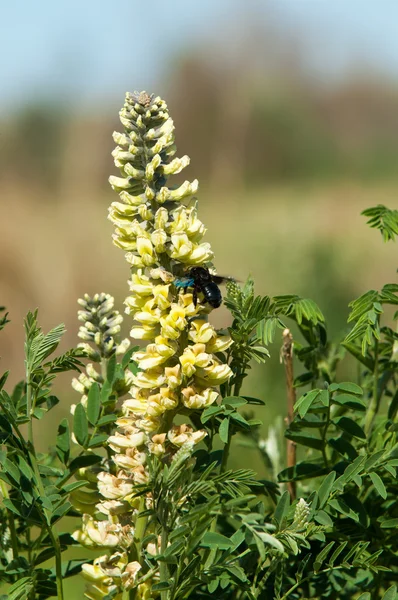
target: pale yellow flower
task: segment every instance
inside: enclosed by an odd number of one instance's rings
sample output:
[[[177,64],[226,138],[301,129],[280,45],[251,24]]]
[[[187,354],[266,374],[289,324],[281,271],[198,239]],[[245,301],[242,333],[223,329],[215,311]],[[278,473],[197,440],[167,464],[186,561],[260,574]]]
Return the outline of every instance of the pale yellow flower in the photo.
[[[194,431],[192,427],[188,425],[184,424],[179,426],[173,425],[169,431],[167,435],[170,442],[174,445],[179,447],[189,442],[197,444],[203,440],[207,436],[207,432],[202,430]]]
[[[110,500],[121,499],[123,498],[132,492],[133,488],[132,480],[123,473],[123,471],[120,471],[117,477],[109,473],[103,472],[98,474],[98,489],[103,497]]]
[[[148,407],[147,411],[148,415],[152,417],[156,417],[161,415],[168,410],[172,410],[178,406],[178,397],[169,387],[163,387],[159,389],[159,393],[149,396],[148,401]]]
[[[159,457],[163,455],[166,451],[165,444],[166,436],[166,432],[161,434],[157,434],[153,435],[150,442],[148,442],[148,448],[151,454]]]
[[[182,367],[182,371],[185,376],[190,377],[195,373],[198,367],[205,367],[210,364],[211,359],[211,355],[205,352],[206,348],[204,344],[194,344],[185,348],[183,354],[179,358]]]
[[[148,277],[144,274],[142,269],[138,269],[138,271],[132,274],[131,279],[128,283],[131,291],[136,295],[141,296],[150,296],[153,292],[153,285]]]
[[[88,547],[93,546],[99,546],[111,548],[118,546],[120,542],[119,534],[121,527],[113,524],[108,521],[96,521],[88,515],[83,515],[83,526],[81,532],[75,532],[72,536],[77,541]]]
[[[134,377],[134,385],[138,387],[147,388],[156,388],[161,386],[165,381],[165,377],[163,368],[155,368],[148,371],[143,372],[138,372]]]
[[[206,408],[212,404],[216,401],[219,395],[217,391],[211,388],[201,389],[197,389],[193,387],[189,387],[181,390],[181,393],[183,397],[183,403],[187,408],[194,409],[202,409]]]
[[[224,383],[231,377],[232,373],[230,367],[226,364],[220,363],[214,359],[211,364],[207,366],[202,368],[198,368],[195,374],[195,378],[200,385],[207,385],[216,386],[220,385]]]
[[[180,386],[182,382],[181,366],[182,365],[178,364],[173,367],[165,367],[165,378],[168,385],[170,389],[174,389]]]
[[[114,451],[118,453],[125,449],[130,448],[136,448],[141,446],[145,443],[146,439],[145,433],[137,429],[129,434],[125,433],[121,433],[117,432],[113,435],[108,438],[108,444]]]
[[[232,339],[228,336],[222,336],[216,335],[206,346],[206,350],[211,353],[223,352],[229,348],[233,343]]]
[[[138,572],[143,568],[138,561],[134,561],[129,563],[128,563],[121,577],[123,585],[126,590],[130,590],[134,585],[137,578]]]
[[[177,304],[172,304],[168,313],[166,316],[160,318],[161,330],[163,336],[167,338],[175,340],[180,336],[182,331],[186,328],[187,322],[185,316],[186,314],[184,308]]]

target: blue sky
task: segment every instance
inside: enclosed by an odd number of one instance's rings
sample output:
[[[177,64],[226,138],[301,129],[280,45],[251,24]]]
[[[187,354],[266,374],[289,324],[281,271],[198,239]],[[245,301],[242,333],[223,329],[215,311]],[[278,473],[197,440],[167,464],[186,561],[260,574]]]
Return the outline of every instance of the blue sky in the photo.
[[[123,95],[126,89],[153,89],[157,82],[166,78],[172,61],[194,48],[204,49],[211,43],[217,43],[223,53],[238,52],[237,39],[240,35],[249,36],[253,21],[260,28],[272,27],[274,23],[302,40],[307,61],[315,75],[326,79],[339,76],[358,64],[365,70],[372,65],[398,79],[398,2],[394,0],[266,0],[73,0],[3,0],[0,10],[0,80],[1,98],[0,111],[4,113],[26,102],[66,95],[75,104],[90,108],[93,97],[106,104]]]

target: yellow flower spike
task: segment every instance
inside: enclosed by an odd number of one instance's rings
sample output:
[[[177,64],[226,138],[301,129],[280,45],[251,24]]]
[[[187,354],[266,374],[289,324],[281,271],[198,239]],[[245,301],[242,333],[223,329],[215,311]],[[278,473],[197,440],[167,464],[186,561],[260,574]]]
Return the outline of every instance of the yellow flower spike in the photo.
[[[203,389],[197,389],[193,387],[189,387],[181,390],[181,393],[183,397],[183,403],[187,408],[194,409],[202,409],[206,408],[214,403],[217,399],[219,395],[217,391],[211,388]]]

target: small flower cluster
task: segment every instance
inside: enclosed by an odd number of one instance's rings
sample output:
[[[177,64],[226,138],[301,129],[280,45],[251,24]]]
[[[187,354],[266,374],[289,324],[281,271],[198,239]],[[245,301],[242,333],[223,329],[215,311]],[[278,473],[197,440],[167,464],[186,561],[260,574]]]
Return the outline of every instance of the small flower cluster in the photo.
[[[118,145],[113,154],[116,166],[120,168],[122,177],[110,177],[110,184],[119,193],[120,201],[111,203],[109,218],[115,226],[114,244],[124,250],[132,271],[129,283],[130,293],[125,302],[127,312],[134,320],[130,337],[147,342],[146,347],[133,354],[139,370],[132,378],[130,397],[123,402],[121,417],[116,421],[117,431],[107,439],[117,470],[115,475],[106,472],[98,474],[98,489],[103,499],[96,507],[103,520],[96,521],[92,516],[85,515],[82,530],[75,535],[85,545],[107,547],[115,552],[111,557],[98,559],[94,565],[86,565],[84,573],[97,588],[96,596],[86,593],[87,597],[101,598],[99,588],[106,594],[114,584],[125,590],[131,585],[140,586],[136,578],[140,564],[126,560],[134,540],[138,560],[136,523],[142,501],[134,495],[135,487],[148,481],[147,456],[151,454],[168,461],[184,446],[192,447],[204,439],[206,432],[185,424],[173,424],[175,416],[188,410],[202,410],[216,402],[219,395],[218,387],[232,376],[231,368],[215,355],[224,351],[232,344],[230,337],[219,335],[207,319],[210,308],[203,303],[194,304],[192,293],[179,291],[175,284],[176,278],[182,277],[190,266],[209,266],[213,254],[209,244],[201,241],[206,229],[197,216],[196,205],[188,206],[181,201],[191,202],[198,187],[198,181],[184,183],[174,190],[166,186],[167,176],[180,172],[189,162],[188,157],[175,158],[174,126],[164,101],[142,93],[127,94],[120,118],[126,132],[113,134]],[[118,573],[105,569],[103,564],[117,564]],[[149,507],[152,499],[147,496],[143,501]]]
[[[114,298],[108,294],[100,293],[91,298],[87,293],[84,298],[77,301],[82,308],[78,313],[78,318],[83,324],[79,329],[78,337],[84,341],[78,345],[93,362],[102,364],[114,354],[124,354],[131,344],[127,338],[117,344],[116,337],[120,332],[120,328],[123,318],[118,311],[114,310]],[[102,384],[104,380],[104,373],[97,371],[93,364],[86,364],[86,373],[81,373],[78,378],[73,378],[72,387],[82,395],[81,403],[86,407],[87,395],[91,386],[95,382]],[[119,383],[120,387],[120,396],[127,392],[131,384],[131,379],[127,374],[127,379]]]

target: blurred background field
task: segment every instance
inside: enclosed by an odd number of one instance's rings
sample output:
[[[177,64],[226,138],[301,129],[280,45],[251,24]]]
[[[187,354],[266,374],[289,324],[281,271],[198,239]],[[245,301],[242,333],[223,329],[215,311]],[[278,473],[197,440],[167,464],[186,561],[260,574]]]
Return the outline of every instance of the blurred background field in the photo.
[[[127,293],[128,268],[121,251],[113,246],[107,208],[115,197],[106,180],[114,172],[112,130],[120,130],[117,116],[126,90],[143,89],[165,97],[174,118],[179,155],[188,154],[192,163],[183,176],[200,179],[199,213],[208,228],[207,239],[213,246],[218,271],[244,280],[250,272],[255,277],[257,293],[273,295],[293,292],[314,299],[325,313],[332,338],[344,335],[349,301],[366,290],[396,280],[397,248],[383,243],[380,234],[367,228],[360,211],[378,203],[398,208],[398,41],[394,31],[398,17],[398,6],[386,0],[377,3],[336,0],[202,1],[198,3],[153,1],[147,10],[140,3],[97,1],[34,4],[26,1],[4,5],[0,46],[3,61],[0,114],[0,304],[7,306],[12,321],[0,335],[1,368],[10,370],[12,383],[23,377],[23,316],[37,306],[44,330],[64,321],[68,330],[62,345],[64,349],[77,343],[76,299],[86,292],[106,291],[115,296],[119,310]],[[271,349],[272,359],[264,366],[256,367],[244,392],[264,399],[267,405],[258,412],[264,422],[264,434],[284,403],[284,379],[277,342]],[[62,401],[53,413],[54,427],[78,396],[70,387],[70,375],[63,376],[57,386]],[[54,442],[55,429],[39,430],[37,434],[43,449]],[[210,317],[219,326],[228,326],[229,314],[222,307]]]

